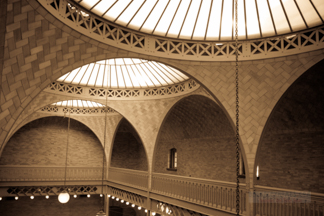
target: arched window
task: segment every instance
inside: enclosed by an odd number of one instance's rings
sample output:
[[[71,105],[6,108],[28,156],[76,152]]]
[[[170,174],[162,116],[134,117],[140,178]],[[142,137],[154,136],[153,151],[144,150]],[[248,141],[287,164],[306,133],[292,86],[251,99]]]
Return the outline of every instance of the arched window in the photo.
[[[177,150],[175,148],[171,148],[173,149],[170,149],[169,153],[168,162],[168,168],[166,169],[171,170],[172,170],[176,171],[177,169]]]

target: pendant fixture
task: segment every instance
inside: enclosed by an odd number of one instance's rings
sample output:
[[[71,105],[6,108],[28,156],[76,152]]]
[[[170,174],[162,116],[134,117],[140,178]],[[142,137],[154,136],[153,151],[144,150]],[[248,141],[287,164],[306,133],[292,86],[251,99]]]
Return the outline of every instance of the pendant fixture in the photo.
[[[63,192],[59,194],[58,199],[60,203],[67,203],[69,200],[70,199],[70,195],[66,192]]]
[[[97,216],[106,216],[106,214],[104,211],[105,206],[104,203],[105,203],[104,200],[106,197],[106,196],[104,193],[104,170],[105,166],[104,165],[105,159],[105,155],[106,139],[107,125],[107,121],[108,107],[108,86],[107,84],[106,92],[106,97],[104,110],[105,114],[105,119],[104,136],[104,142],[103,151],[102,168],[102,176],[101,195],[100,193],[102,208],[96,215]],[[108,76],[107,78],[107,82],[108,84]]]
[[[70,112],[68,108],[67,109],[69,113],[68,120],[68,124],[67,139],[66,152],[65,169],[64,186],[65,188],[66,184],[67,168],[67,162],[68,152],[69,138],[70,122]],[[63,204],[68,202],[70,199],[70,195],[66,189],[65,189],[59,194],[58,198],[59,202]]]

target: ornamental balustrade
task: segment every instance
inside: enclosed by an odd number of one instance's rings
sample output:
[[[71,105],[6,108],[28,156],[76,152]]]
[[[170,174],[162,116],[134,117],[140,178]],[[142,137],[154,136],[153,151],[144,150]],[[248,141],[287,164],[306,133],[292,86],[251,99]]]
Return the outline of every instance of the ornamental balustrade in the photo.
[[[236,184],[234,183],[192,178],[172,175],[162,174],[153,174],[152,179],[152,192],[193,203],[213,208],[232,213],[236,213]],[[240,214],[245,214],[246,208],[246,195],[245,184],[241,184],[240,195]]]
[[[149,177],[148,172],[110,167],[109,172],[108,184],[109,186],[109,182],[115,183],[114,187],[108,186],[109,195],[137,204],[136,205],[142,206],[146,200],[140,195],[118,188],[118,185],[123,185],[146,191],[150,190],[153,193],[211,208],[231,213],[235,213],[235,183],[225,182],[164,174],[153,173],[152,178],[151,190],[148,187]],[[324,194],[315,193],[304,191],[296,191],[279,188],[274,188],[256,185],[253,192],[247,193],[245,188],[245,184],[240,184],[240,214],[245,215],[247,202],[253,204],[254,216],[324,216]],[[22,182],[64,181],[64,177],[65,167],[39,167],[7,166],[0,166],[0,184],[3,183],[13,182],[17,183]],[[102,168],[98,167],[67,167],[67,181],[84,181],[95,180],[97,181],[102,179]],[[62,190],[64,186],[39,186],[21,187],[20,186],[7,188],[11,190],[7,194],[29,195],[35,193],[35,191],[41,195],[48,194],[53,195],[58,193]],[[76,194],[97,193],[98,186],[69,186]]]
[[[117,198],[120,200],[123,200],[124,202],[128,202],[132,204],[134,204],[138,206],[145,206],[146,202],[146,197],[144,197],[140,195],[123,190],[114,187],[110,187],[109,185],[108,190],[108,196],[109,194],[111,199],[112,197]]]
[[[133,187],[138,189],[147,190],[148,188],[148,172],[146,171],[140,171],[127,169],[115,168],[111,167],[110,169],[109,167],[109,172],[108,177],[109,175],[109,181],[128,186]]]
[[[65,167],[53,167],[49,166],[39,167],[10,166],[0,166],[0,182],[8,182],[31,181],[64,181],[65,173]],[[66,177],[67,181],[72,181],[79,180],[83,181],[92,180],[102,180],[102,168],[98,167],[68,167]]]
[[[68,26],[81,33],[106,44],[144,54],[168,58],[179,59],[197,60],[202,61],[233,61],[235,58],[235,43],[232,41],[227,42],[223,41],[218,42],[214,41],[193,41],[177,40],[169,38],[164,38],[148,35],[119,26],[109,22],[91,13],[86,12],[66,0],[38,0],[41,5],[46,8],[49,12]],[[324,48],[324,25],[316,28],[288,35],[252,40],[240,41],[238,45],[240,60],[260,59],[284,56],[301,53]]]
[[[251,195],[249,199],[253,199],[253,205],[255,210],[254,215],[257,216],[324,216],[324,194],[313,193],[306,191],[297,191],[289,190],[278,188],[273,188],[261,186],[255,186],[255,190],[252,197]]]
[[[43,91],[50,92],[54,92],[57,94],[70,94],[74,96],[80,96],[89,98],[94,99],[101,99],[106,97],[106,95],[109,99],[116,100],[149,99],[164,98],[173,97],[189,93],[199,88],[200,86],[195,80],[189,80],[182,83],[179,83],[171,86],[159,87],[155,88],[135,89],[110,89],[89,87],[81,86],[77,86],[69,84],[57,82],[53,82]]]
[[[64,114],[69,113],[73,115],[82,114],[103,115],[104,115],[106,109],[109,112],[106,113],[111,114],[118,114],[118,112],[117,112],[111,108],[105,109],[106,108],[99,107],[101,108],[70,108],[59,106],[49,105],[44,107],[43,107],[38,111],[47,113],[52,112],[60,114]]]
[[[30,195],[38,196],[53,195],[57,195],[64,191],[70,191],[68,192],[72,195],[96,194],[98,194],[101,190],[101,185],[100,187],[96,186],[82,185],[78,185],[76,186],[27,186],[9,187],[6,191],[6,195],[11,196],[32,196]]]

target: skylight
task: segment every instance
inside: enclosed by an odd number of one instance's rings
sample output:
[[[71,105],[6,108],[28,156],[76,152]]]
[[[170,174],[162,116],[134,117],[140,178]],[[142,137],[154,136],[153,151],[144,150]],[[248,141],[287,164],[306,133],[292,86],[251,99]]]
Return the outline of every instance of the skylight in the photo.
[[[232,0],[143,0],[74,0],[74,1],[95,14],[110,21],[129,28],[151,34],[162,36],[182,39],[205,40],[232,40],[235,32],[233,28],[234,16],[234,5]],[[238,34],[240,39],[249,39],[287,34],[309,28],[324,24],[324,0],[238,0],[239,24]]]
[[[171,85],[185,81],[189,79],[185,74],[174,68],[158,62],[132,58],[116,58],[118,59],[113,59],[98,61],[94,63],[91,63],[75,69],[59,78],[57,81],[72,84],[91,87],[114,88],[144,88],[157,87]]]
[[[65,100],[67,101],[62,101],[51,104],[53,106],[69,107],[78,108],[98,108],[103,107],[105,106],[101,104],[96,102],[83,100]]]

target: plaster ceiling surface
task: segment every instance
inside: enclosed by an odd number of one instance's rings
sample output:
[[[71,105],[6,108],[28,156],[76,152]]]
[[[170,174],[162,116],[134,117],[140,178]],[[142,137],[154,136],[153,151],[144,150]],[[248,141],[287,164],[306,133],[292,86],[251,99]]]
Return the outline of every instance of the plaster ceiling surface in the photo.
[[[141,32],[158,36],[189,40],[205,40],[220,41],[233,40],[235,36],[234,21],[234,0],[72,0],[76,3],[100,17],[116,24]],[[324,24],[324,0],[238,0],[238,35],[240,40],[253,39],[288,34],[314,27]]]
[[[92,87],[124,89],[158,87],[172,85],[185,81],[189,79],[185,74],[174,68],[158,62],[133,58],[118,58],[99,61],[82,66],[60,77],[57,81],[72,84],[83,86]]]

